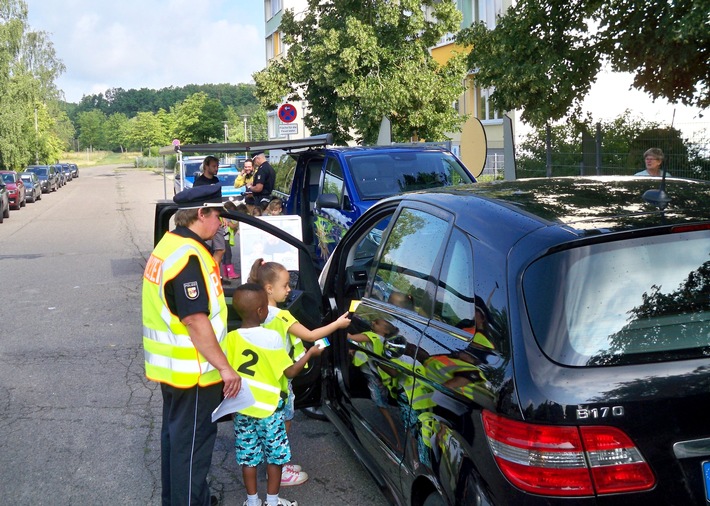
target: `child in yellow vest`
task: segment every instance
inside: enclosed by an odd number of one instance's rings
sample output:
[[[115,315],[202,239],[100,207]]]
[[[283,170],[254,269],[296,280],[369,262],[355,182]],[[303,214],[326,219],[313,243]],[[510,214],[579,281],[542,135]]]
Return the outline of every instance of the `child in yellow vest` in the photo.
[[[330,335],[338,329],[348,328],[350,322],[347,311],[335,321],[325,326],[310,330],[300,323],[289,311],[278,308],[277,304],[285,301],[291,290],[289,284],[290,278],[288,270],[281,264],[276,262],[265,262],[260,258],[255,261],[250,272],[248,282],[258,284],[266,290],[269,304],[269,314],[263,326],[277,331],[282,336],[284,346],[293,360],[299,360],[306,351],[302,341],[312,342]],[[284,469],[281,485],[286,486],[298,485],[306,481],[308,477],[306,473],[302,471],[300,466],[289,464]],[[286,401],[285,411],[286,429],[288,433],[294,414],[294,397],[290,381],[288,381],[288,397]]]
[[[252,405],[237,412],[234,419],[236,461],[241,467],[247,496],[244,506],[261,506],[263,502],[258,498],[257,483],[257,466],[266,459],[267,466],[267,506],[297,506],[296,502],[279,499],[282,471],[282,466],[290,460],[291,454],[283,416],[283,408],[286,395],[286,378],[292,378],[298,374],[311,357],[320,355],[324,349],[314,345],[295,363],[287,354],[282,343],[282,338],[276,331],[259,326],[268,316],[268,298],[263,288],[255,284],[247,283],[236,288],[233,297],[233,305],[243,322],[239,330],[229,332],[227,336],[227,355],[231,364],[251,390],[256,402]]]

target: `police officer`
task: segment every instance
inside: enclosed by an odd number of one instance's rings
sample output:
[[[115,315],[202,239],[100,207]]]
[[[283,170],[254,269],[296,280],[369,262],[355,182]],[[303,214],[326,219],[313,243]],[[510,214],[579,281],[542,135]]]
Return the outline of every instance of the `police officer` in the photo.
[[[220,225],[219,217],[222,201],[219,185],[191,187],[175,195],[174,200],[179,207],[174,217],[176,228],[163,236],[148,260],[144,274],[142,298],[143,337],[146,377],[160,383],[163,400],[163,419],[161,433],[162,504],[174,506],[190,505],[205,506],[217,503],[217,498],[211,495],[206,481],[217,432],[217,425],[211,422],[211,413],[221,401],[221,396],[234,397],[241,387],[241,379],[229,364],[225,355],[225,339],[227,331],[227,310],[217,265],[205,241],[213,237]]]
[[[274,169],[266,159],[264,153],[260,152],[253,157],[253,164],[257,167],[257,171],[254,176],[252,185],[247,184],[246,190],[253,194],[256,204],[260,206],[263,211],[271,200],[271,195],[275,185],[276,179],[276,175]]]

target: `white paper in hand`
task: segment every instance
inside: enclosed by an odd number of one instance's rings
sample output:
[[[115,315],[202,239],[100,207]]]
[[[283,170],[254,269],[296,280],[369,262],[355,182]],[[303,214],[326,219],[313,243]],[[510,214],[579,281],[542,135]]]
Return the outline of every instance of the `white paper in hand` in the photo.
[[[224,399],[212,413],[211,418],[213,423],[224,416],[233,413],[250,406],[255,403],[255,399],[246,381],[242,379],[241,386],[239,393],[233,398]]]

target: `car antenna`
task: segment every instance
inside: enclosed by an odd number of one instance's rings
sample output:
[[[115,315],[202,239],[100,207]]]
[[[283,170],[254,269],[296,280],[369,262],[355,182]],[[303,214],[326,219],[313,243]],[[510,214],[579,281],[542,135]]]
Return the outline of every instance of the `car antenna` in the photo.
[[[655,206],[662,211],[664,210],[671,201],[671,199],[665,191],[666,171],[664,168],[660,185],[658,189],[650,189],[645,191],[642,198],[647,202]]]

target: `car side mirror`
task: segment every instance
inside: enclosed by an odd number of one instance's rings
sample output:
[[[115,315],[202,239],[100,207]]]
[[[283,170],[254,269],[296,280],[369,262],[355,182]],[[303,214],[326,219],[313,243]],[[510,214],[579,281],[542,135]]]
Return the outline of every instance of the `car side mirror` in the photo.
[[[340,203],[338,198],[336,194],[330,193],[325,193],[318,196],[315,204],[317,209],[336,208],[340,208]]]

